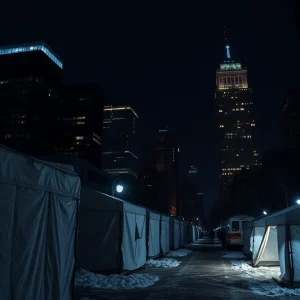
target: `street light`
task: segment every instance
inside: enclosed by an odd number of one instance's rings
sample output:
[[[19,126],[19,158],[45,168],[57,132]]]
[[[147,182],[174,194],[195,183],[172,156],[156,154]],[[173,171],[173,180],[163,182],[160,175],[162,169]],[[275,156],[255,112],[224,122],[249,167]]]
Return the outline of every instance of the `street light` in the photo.
[[[115,194],[115,190],[118,193],[122,193],[124,189],[124,187],[121,183],[122,183],[121,180],[117,179],[112,183],[112,195],[114,198]],[[117,181],[121,182],[115,186],[115,184]]]
[[[264,209],[263,214],[266,215],[267,215],[267,213]]]
[[[300,199],[297,199],[296,202],[299,206],[300,204]]]

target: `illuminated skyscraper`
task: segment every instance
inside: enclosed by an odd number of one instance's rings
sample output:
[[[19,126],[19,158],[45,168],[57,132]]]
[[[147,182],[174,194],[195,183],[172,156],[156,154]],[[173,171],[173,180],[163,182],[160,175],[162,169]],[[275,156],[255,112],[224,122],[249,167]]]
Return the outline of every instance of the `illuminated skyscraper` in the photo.
[[[217,89],[215,95],[217,114],[219,132],[221,165],[220,175],[221,187],[221,201],[226,201],[228,188],[233,179],[234,175],[238,173],[243,168],[249,169],[250,165],[256,165],[258,160],[258,154],[255,147],[254,139],[256,122],[255,122],[252,90],[248,87],[247,70],[241,66],[240,62],[233,61],[231,58],[230,47],[225,38],[226,60],[220,66],[216,73],[216,81]]]

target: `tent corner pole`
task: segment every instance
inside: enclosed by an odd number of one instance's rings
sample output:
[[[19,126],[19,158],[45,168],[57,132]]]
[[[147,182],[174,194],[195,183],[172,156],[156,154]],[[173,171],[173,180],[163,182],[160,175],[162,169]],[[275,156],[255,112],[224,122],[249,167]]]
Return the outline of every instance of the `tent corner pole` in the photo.
[[[289,267],[290,279],[289,288],[292,288],[294,284],[294,274],[293,257],[293,252],[291,238],[291,230],[290,225],[286,225],[286,230],[288,243],[287,248],[288,246],[289,262]]]
[[[74,300],[75,300],[75,283],[76,271],[77,253],[78,241],[79,223],[79,210],[80,200],[78,199],[76,199],[76,217],[74,242],[74,265],[72,278],[71,287],[71,299]]]

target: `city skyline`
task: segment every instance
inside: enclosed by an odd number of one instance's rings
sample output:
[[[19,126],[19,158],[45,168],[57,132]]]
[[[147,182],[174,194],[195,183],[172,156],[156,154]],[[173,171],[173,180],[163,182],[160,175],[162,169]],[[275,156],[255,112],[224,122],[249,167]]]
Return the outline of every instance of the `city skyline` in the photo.
[[[105,1],[98,3],[93,10],[85,6],[74,8],[74,14],[70,15],[67,7],[63,5],[58,12],[54,5],[46,13],[42,7],[37,7],[33,10],[25,6],[20,8],[22,12],[3,34],[1,38],[1,45],[16,44],[29,41],[44,40],[63,58],[66,83],[91,82],[95,81],[106,89],[107,98],[104,103],[111,104],[132,105],[139,114],[145,135],[154,138],[155,132],[162,124],[167,124],[177,135],[185,165],[195,164],[199,167],[207,211],[216,199],[219,186],[219,164],[216,122],[214,104],[215,78],[215,70],[223,56],[222,38],[224,25],[228,25],[228,32],[234,51],[232,55],[249,67],[249,83],[253,90],[258,114],[257,123],[261,130],[258,137],[262,148],[257,150],[261,154],[279,144],[279,123],[277,119],[280,104],[288,89],[299,87],[299,45],[292,11],[287,3],[254,0],[248,14],[244,13],[248,6],[237,1],[232,1],[216,5],[208,4],[204,10],[201,3],[192,5],[166,2],[162,9],[154,3],[146,6],[123,4],[119,7],[104,6]],[[31,16],[39,26],[34,26],[25,21]],[[1,21],[3,28],[11,21],[5,16]],[[14,9],[11,3],[6,3],[7,10]],[[267,25],[264,18],[267,14],[269,18]],[[177,24],[178,16],[181,21]]]

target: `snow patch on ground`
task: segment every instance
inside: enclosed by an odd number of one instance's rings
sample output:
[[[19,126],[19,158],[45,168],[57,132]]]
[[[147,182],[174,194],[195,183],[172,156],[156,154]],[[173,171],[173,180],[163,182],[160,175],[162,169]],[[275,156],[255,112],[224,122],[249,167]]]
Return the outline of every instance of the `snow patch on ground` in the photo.
[[[187,249],[182,248],[177,250],[171,251],[167,254],[165,255],[168,257],[182,257],[186,256],[194,251],[190,250]]]
[[[296,289],[290,289],[282,287],[272,279],[273,277],[279,279],[280,273],[280,267],[259,267],[253,268],[250,261],[232,261],[232,269],[236,270],[241,272],[240,276],[246,279],[248,286],[253,293],[265,296],[300,296],[300,288]]]
[[[100,274],[95,274],[86,270],[82,270],[76,273],[75,284],[76,286],[80,286],[90,288],[106,289],[115,290],[126,290],[140,288],[144,288],[148,287],[152,285],[159,280],[159,277],[146,274],[131,274],[126,276],[117,274],[109,275],[108,276]]]
[[[146,266],[148,267],[155,268],[170,268],[179,266],[180,262],[175,259],[169,258],[162,258],[164,259],[155,260],[151,259],[146,262]]]
[[[241,252],[232,252],[228,253],[222,256],[223,258],[238,259],[244,259],[247,257]]]

